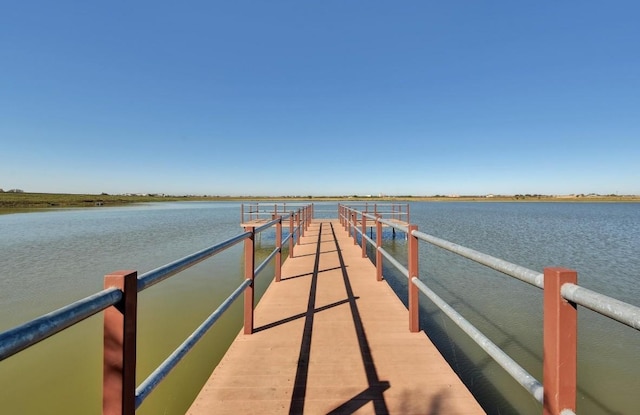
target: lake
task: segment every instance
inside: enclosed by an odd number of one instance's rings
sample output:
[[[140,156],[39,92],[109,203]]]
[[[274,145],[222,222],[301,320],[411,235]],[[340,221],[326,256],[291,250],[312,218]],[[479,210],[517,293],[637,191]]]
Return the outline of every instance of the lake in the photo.
[[[119,269],[136,269],[140,274],[240,233],[240,203],[169,202],[112,208],[75,209],[0,216],[0,330],[7,329],[101,290],[104,275]],[[592,203],[523,203],[411,202],[411,219],[422,231],[541,272],[545,266],[562,266],[578,270],[579,284],[635,305],[640,305],[640,204]],[[542,332],[542,291],[536,288],[420,242],[420,278],[529,371],[541,380]],[[80,324],[0,363],[1,412],[32,414],[101,413],[101,318],[97,315]],[[138,353],[138,384],[243,280],[242,244],[140,293]],[[578,409],[580,413],[633,413],[640,405],[640,335],[634,330],[582,309],[579,313],[579,380]],[[490,414],[540,414],[539,405],[423,297],[420,317],[424,329]],[[242,326],[241,302],[235,305],[172,374],[152,394],[139,409],[139,414],[182,414]],[[395,239],[385,230],[385,248],[401,259],[406,255],[406,241],[399,233]],[[385,265],[384,277],[405,301],[407,281]],[[316,203],[316,217],[337,217],[336,203]],[[259,241],[258,257],[265,257],[273,248],[273,235],[267,232]],[[257,291],[260,296],[273,276],[273,267],[268,267],[258,280]]]

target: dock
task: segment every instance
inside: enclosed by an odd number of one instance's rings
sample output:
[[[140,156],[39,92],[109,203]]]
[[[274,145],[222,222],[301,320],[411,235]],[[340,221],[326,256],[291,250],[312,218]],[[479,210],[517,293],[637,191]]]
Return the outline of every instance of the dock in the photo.
[[[188,411],[187,415],[225,414],[485,414],[481,407],[428,338],[424,332],[410,333],[407,309],[385,281],[377,281],[375,267],[336,219],[313,219],[296,248],[294,257],[289,257],[282,266],[281,281],[271,283],[255,309],[254,332],[248,336],[240,332]]]

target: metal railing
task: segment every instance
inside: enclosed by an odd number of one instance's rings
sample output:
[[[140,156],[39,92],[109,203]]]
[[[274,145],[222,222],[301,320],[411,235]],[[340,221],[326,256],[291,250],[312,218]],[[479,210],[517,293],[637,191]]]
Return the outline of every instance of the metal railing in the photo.
[[[338,210],[340,222],[357,243],[357,234],[361,236],[362,254],[365,258],[367,242],[374,247],[376,254],[376,278],[382,281],[382,262],[384,257],[409,280],[408,289],[409,329],[413,332],[419,331],[419,291],[425,295],[503,368],[542,405],[544,415],[564,415],[575,414],[577,381],[577,304],[640,331],[640,308],[577,285],[577,271],[561,268],[547,268],[541,273],[436,237],[419,231],[416,225],[409,224],[405,226],[356,209],[352,206],[340,204]],[[493,269],[539,288],[543,290],[543,338],[544,346],[542,383],[530,374],[419,279],[418,241],[423,241]],[[382,247],[382,224],[406,233],[408,240],[408,269],[398,261]],[[376,241],[366,235],[366,226],[376,227]]]
[[[373,203],[366,202],[362,203],[351,203],[348,205],[350,209],[378,217],[392,221],[396,221],[408,223],[410,222],[410,208],[408,203]]]
[[[0,333],[0,362],[100,312],[104,312],[103,389],[103,414],[119,414],[132,415],[155,388],[170,372],[239,297],[244,293],[244,334],[251,334],[254,329],[254,280],[272,260],[275,264],[275,280],[280,281],[282,244],[289,242],[289,255],[293,257],[293,244],[308,227],[313,215],[312,205],[308,205],[286,215],[273,215],[271,220],[258,226],[245,225],[244,232],[217,244],[138,276],[136,271],[117,271],[104,277],[104,290],[4,332]],[[244,281],[201,324],[185,341],[136,388],[135,382],[138,293],[235,245],[244,241]],[[276,226],[276,247],[259,266],[255,267],[255,235]],[[289,218],[289,234],[282,239],[282,225],[284,216]]]
[[[282,216],[283,218],[303,212],[304,209],[314,204],[278,202],[273,203],[261,202],[241,203],[241,223],[243,224],[253,222],[267,221],[277,216]]]

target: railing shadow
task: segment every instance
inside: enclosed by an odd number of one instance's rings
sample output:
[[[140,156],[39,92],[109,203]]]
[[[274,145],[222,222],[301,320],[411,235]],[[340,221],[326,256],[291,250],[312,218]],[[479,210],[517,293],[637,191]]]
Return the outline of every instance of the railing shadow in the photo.
[[[368,387],[331,411],[330,414],[337,414],[352,413],[372,401],[376,414],[388,414],[388,409],[382,393],[390,387],[389,382],[380,380],[377,373],[358,307],[356,302],[358,298],[354,295],[339,244],[331,223],[331,235],[335,244],[340,266],[320,271],[319,264],[322,242],[330,242],[330,240],[322,241],[322,232],[324,223],[320,223],[314,263],[306,312],[281,320],[259,328],[255,331],[263,330],[304,317],[305,321],[290,406],[288,414],[297,414],[304,413],[309,371],[312,334],[315,314],[343,304],[349,304],[367,381]],[[318,285],[318,276],[322,271],[341,269],[347,295],[347,298],[322,307],[316,308],[315,304]]]
[[[307,313],[305,312],[282,319],[253,329],[255,333],[269,329],[288,323],[307,316]],[[316,313],[323,311],[348,303],[350,301],[347,299],[343,300],[314,309],[313,312]]]
[[[305,314],[304,312],[305,321],[301,343],[293,389],[289,411],[289,414],[300,414],[304,412],[305,398],[306,396],[310,359],[311,344],[315,311],[315,305],[317,290],[322,230],[322,223],[320,223],[313,270],[310,287],[309,297]]]
[[[362,320],[359,311],[350,281],[349,277],[340,246],[332,224],[330,224],[333,238],[334,239],[343,279],[352,316],[360,353],[364,367],[368,385],[368,388],[353,397],[329,413],[332,414],[341,414],[354,412],[369,402],[373,403],[375,414],[385,414],[389,413],[383,393],[390,387],[390,382],[380,380],[375,365]]]
[[[451,305],[462,304],[478,317],[486,324],[491,326],[495,331],[504,337],[501,341],[495,342],[503,351],[509,346],[515,345],[542,365],[543,356],[538,353],[525,343],[517,339],[517,337],[487,317],[478,309],[465,300],[463,297],[449,289],[435,279],[429,283],[434,286],[438,286],[441,291],[444,292],[456,300],[448,302]],[[578,391],[604,414],[620,414],[607,406],[582,387],[577,387]],[[488,355],[474,365],[478,368],[484,368],[496,362]],[[432,318],[439,314],[439,309],[432,312],[424,312]]]
[[[311,254],[301,254],[303,255],[297,254],[294,256],[297,258],[311,256],[315,255],[315,253]],[[334,252],[333,250],[329,251],[325,251],[319,253],[322,254]],[[299,245],[303,245],[305,244],[301,244]]]
[[[448,319],[439,310],[429,311],[421,304],[420,309],[420,327],[464,384],[485,411],[489,414],[511,414],[516,415],[520,413],[508,399],[496,386],[488,382],[478,382],[478,377],[483,375],[477,369],[477,363],[469,357],[470,351],[450,340],[450,334],[437,322],[441,318]],[[406,307],[408,304],[406,278],[397,274],[394,267],[383,265],[383,273],[386,281]],[[480,346],[468,344],[467,348],[475,348]]]
[[[311,276],[313,276],[313,271],[312,273],[308,273],[302,274],[297,275],[288,277],[283,277],[282,276],[281,281],[283,281],[300,278]],[[334,270],[339,269],[339,267],[333,267],[335,268],[330,268],[318,271],[318,273],[326,272]]]

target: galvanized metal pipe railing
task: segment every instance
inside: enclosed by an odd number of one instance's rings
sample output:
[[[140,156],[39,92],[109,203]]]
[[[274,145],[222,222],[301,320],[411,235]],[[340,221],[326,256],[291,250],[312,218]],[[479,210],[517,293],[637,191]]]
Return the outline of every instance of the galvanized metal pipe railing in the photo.
[[[285,220],[291,212],[311,207],[312,210],[313,204],[299,203],[275,202],[277,203],[257,202],[251,203],[241,203],[241,223],[247,223],[264,217],[268,218],[276,216],[282,216]]]
[[[136,410],[146,398],[170,372],[187,354],[208,331],[215,323],[252,282],[251,280],[247,279],[226,299],[173,353],[144,380],[136,390],[135,396]]]
[[[409,271],[384,249],[371,239],[364,236],[364,240],[369,242],[397,269],[406,277],[410,279],[408,287],[415,286],[424,294],[440,309],[451,318],[453,322],[457,325],[466,333],[522,386],[537,400],[542,403],[544,391],[542,384],[511,358],[467,320],[450,306],[415,276],[411,276]],[[368,215],[360,211],[361,215],[368,217],[378,222],[410,234],[410,236],[429,242],[433,241],[439,246],[461,255],[468,255],[474,258],[511,271],[510,267],[505,266],[507,262],[489,256],[469,249],[425,234],[413,229],[412,225],[405,227],[396,223]],[[416,329],[417,321],[417,311],[418,305],[414,298],[414,304],[410,304],[409,313],[414,316],[410,320],[410,328]],[[355,217],[356,213],[351,210],[347,209]],[[382,267],[381,263],[376,263],[376,267]],[[361,233],[354,224],[355,230]],[[347,219],[350,224],[353,220]]]
[[[635,306],[605,295],[571,283],[566,283],[561,288],[561,294],[563,298],[628,326],[636,330],[640,330],[640,307]]]
[[[412,278],[411,283],[417,286],[420,291],[424,294],[468,335],[504,369],[513,378],[522,386],[539,402],[543,403],[543,386],[537,379],[530,374],[487,337],[427,286],[417,278]]]
[[[250,334],[253,330],[253,281],[281,251],[282,242],[280,230],[283,218],[280,216],[258,227],[248,227],[250,236],[243,240],[251,239],[252,242],[255,235],[277,225],[277,246],[257,268],[251,270],[246,274],[251,274],[223,303],[219,308],[215,311],[136,389],[136,407],[137,409],[149,394],[167,375],[193,347],[237,298],[244,292],[246,297],[248,290],[252,291],[249,298],[245,297],[245,333]],[[305,216],[303,223],[298,225],[295,232],[300,232],[301,226],[306,226],[310,216]],[[245,255],[254,256],[254,246],[251,242],[251,254],[245,248]],[[251,317],[247,318],[247,311],[250,307]],[[276,276],[279,272],[276,268]],[[253,263],[249,261],[244,264]],[[280,264],[276,264],[277,269]],[[293,236],[292,232],[289,237]]]
[[[543,404],[544,415],[564,415],[575,414],[576,391],[577,387],[576,378],[577,323],[576,304],[640,331],[640,308],[577,285],[577,275],[575,271],[559,268],[545,268],[544,274],[418,231],[413,225],[403,227],[391,222],[345,206],[339,206],[339,218],[346,228],[353,229],[354,243],[356,239],[356,232],[360,233],[363,247],[368,242],[376,248],[377,279],[381,281],[381,265],[383,256],[406,277],[410,280],[409,286],[415,286],[428,297],[537,400]],[[409,263],[412,268],[411,240],[421,240],[498,271],[544,290],[544,346],[545,354],[543,364],[544,381],[545,387],[465,319],[418,279],[417,272],[408,270],[381,248],[381,223],[409,233]],[[375,242],[366,236],[365,225],[367,217],[375,221],[378,235]],[[413,324],[411,315],[416,313],[409,293],[410,328]],[[357,228],[358,215],[361,219],[362,230]]]
[[[272,252],[268,255],[266,259],[253,271],[255,276],[259,275],[276,255],[281,252],[281,246],[282,242],[279,242]],[[282,222],[282,218],[279,217],[262,226],[255,229],[255,232],[258,233],[271,227],[275,225],[281,226]]]
[[[409,223],[409,204],[374,204],[374,208],[373,212],[369,210],[359,210],[353,205],[349,205],[339,204],[339,217],[347,217],[349,212],[356,212],[359,216],[364,215],[370,218],[380,217],[392,220],[404,221],[405,223]]]
[[[5,359],[82,321],[118,303],[122,298],[122,291],[115,288],[109,288],[92,295],[49,313],[0,334],[0,361]]]
[[[313,217],[313,207],[306,207],[295,213],[297,226],[293,227],[294,212],[283,212],[271,221],[190,255],[148,272],[138,277],[136,271],[119,271],[106,276],[104,290],[0,334],[0,361],[5,359],[87,318],[104,311],[105,315],[105,358],[103,397],[103,414],[133,414],[137,408],[164,377],[168,374],[239,296],[248,290],[253,291],[253,281],[275,257],[279,259],[283,242],[281,229],[283,217],[290,217],[290,232],[284,241],[289,241],[291,246],[295,235],[303,232]],[[144,290],[243,241],[253,240],[256,234],[276,225],[277,246],[257,268],[252,267],[245,272],[250,275],[145,381],[135,389],[135,355],[137,308],[137,292]],[[254,304],[251,296],[251,303],[244,306],[251,308],[251,322]],[[250,243],[251,253],[244,256],[254,257],[254,245]],[[276,275],[279,280],[280,259],[276,265]]]
[[[220,252],[237,244],[243,241],[251,235],[250,232],[244,232],[215,245],[197,252],[145,273],[139,276],[138,281],[138,291],[144,290],[190,267],[215,255]]]
[[[544,278],[543,274],[509,262],[442,239],[416,230],[413,234],[419,239],[473,261],[523,281],[540,288],[544,288]]]

